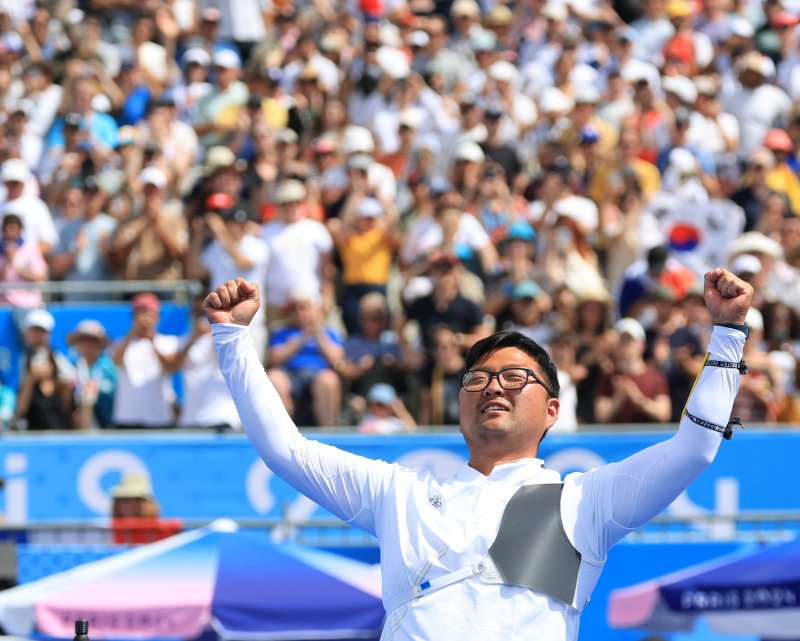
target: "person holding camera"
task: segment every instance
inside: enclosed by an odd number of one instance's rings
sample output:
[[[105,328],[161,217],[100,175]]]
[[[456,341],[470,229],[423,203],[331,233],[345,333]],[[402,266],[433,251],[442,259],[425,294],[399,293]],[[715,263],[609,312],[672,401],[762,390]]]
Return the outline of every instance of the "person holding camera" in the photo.
[[[202,215],[194,217],[191,223],[191,231],[186,270],[187,277],[206,281],[213,287],[240,276],[251,282],[265,283],[271,250],[265,240],[250,233],[248,228],[252,223],[251,214],[225,193],[217,192],[209,195],[205,201],[205,209]],[[263,358],[267,343],[266,310],[262,307],[250,327],[250,332],[259,353]]]

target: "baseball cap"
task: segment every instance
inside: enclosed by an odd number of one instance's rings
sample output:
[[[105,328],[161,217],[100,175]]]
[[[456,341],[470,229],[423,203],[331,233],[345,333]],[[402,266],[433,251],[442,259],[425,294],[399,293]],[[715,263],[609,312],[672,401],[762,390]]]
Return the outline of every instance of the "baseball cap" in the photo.
[[[620,335],[627,334],[636,340],[643,341],[646,339],[645,331],[641,324],[634,318],[626,317],[616,322],[615,329]]]
[[[167,183],[166,177],[162,171],[158,168],[150,165],[142,170],[139,175],[139,179],[143,185],[152,185],[160,189],[163,189]]]
[[[200,47],[192,47],[185,52],[182,57],[182,61],[184,65],[195,64],[205,67],[209,66],[211,62],[211,56],[206,50]]]
[[[588,124],[581,127],[580,134],[580,141],[582,144],[589,143],[594,143],[600,141],[600,136],[598,130],[593,126]]]
[[[104,326],[99,321],[92,319],[85,319],[80,321],[73,331],[67,337],[67,342],[71,345],[75,343],[79,338],[84,337],[93,338],[101,342],[107,342],[108,336]]]
[[[692,104],[696,101],[698,92],[694,82],[685,76],[667,76],[662,79],[662,87],[664,91],[675,95],[685,104]]]
[[[45,309],[41,308],[37,308],[30,311],[25,317],[23,323],[23,328],[26,330],[34,327],[42,329],[48,332],[52,331],[55,325],[55,319],[51,313]]]
[[[479,163],[483,162],[485,158],[484,152],[478,144],[472,141],[467,140],[460,143],[457,148],[454,157],[457,160]]]
[[[291,202],[298,202],[304,200],[306,197],[306,190],[302,182],[292,179],[282,183],[276,195],[276,202],[279,204],[283,204]]]
[[[391,385],[384,383],[376,383],[370,387],[367,393],[367,399],[369,402],[376,403],[383,405],[390,405],[397,399],[397,394],[395,390]]]
[[[148,292],[143,292],[134,296],[131,302],[131,306],[134,311],[137,311],[143,309],[156,313],[160,310],[160,302],[158,298],[155,294]]]
[[[746,273],[755,274],[760,273],[763,267],[762,263],[759,258],[751,254],[740,254],[732,261],[730,269],[734,273],[738,275]]]
[[[365,153],[370,154],[374,152],[375,145],[372,135],[369,129],[358,126],[349,126],[345,132],[342,147],[345,154],[360,153]]]
[[[472,17],[476,17],[481,14],[480,7],[475,0],[455,0],[451,7],[450,14],[455,17],[459,16]]]
[[[359,216],[376,218],[382,216],[384,212],[383,206],[381,204],[376,198],[364,198],[358,206],[355,213]]]
[[[535,281],[529,280],[523,280],[516,284],[512,291],[511,297],[516,300],[529,298],[532,299],[536,299],[541,293],[541,288]]]
[[[763,141],[763,146],[772,151],[778,151],[791,152],[794,146],[791,139],[785,130],[777,128],[773,128],[768,131]]]
[[[277,132],[276,137],[277,142],[284,144],[296,144],[299,140],[297,132],[290,128],[282,128]]]
[[[535,241],[536,234],[535,230],[527,221],[519,220],[508,227],[506,239],[509,240],[519,240],[529,242]]]
[[[228,147],[223,145],[217,145],[209,148],[206,153],[205,157],[204,170],[204,174],[210,174],[220,169],[234,168],[236,165],[236,156],[232,150]]]
[[[27,163],[23,160],[19,158],[11,158],[3,162],[0,168],[0,180],[3,182],[26,182],[30,176],[30,172]]]
[[[239,69],[241,66],[241,61],[238,54],[229,49],[220,49],[213,53],[213,65],[226,69]]]
[[[359,153],[350,157],[347,161],[347,168],[364,171],[369,171],[373,164],[373,159],[369,154]]]

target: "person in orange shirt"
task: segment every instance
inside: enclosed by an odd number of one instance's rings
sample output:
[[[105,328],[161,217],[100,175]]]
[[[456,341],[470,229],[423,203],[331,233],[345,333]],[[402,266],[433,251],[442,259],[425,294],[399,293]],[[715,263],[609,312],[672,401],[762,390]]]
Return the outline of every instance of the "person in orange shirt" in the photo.
[[[393,255],[400,243],[399,218],[393,205],[388,201],[380,201],[373,197],[364,195],[364,190],[354,189],[345,204],[340,219],[334,218],[327,223],[343,265],[342,318],[348,334],[356,332],[359,326],[359,301],[366,293],[377,292],[385,295]]]

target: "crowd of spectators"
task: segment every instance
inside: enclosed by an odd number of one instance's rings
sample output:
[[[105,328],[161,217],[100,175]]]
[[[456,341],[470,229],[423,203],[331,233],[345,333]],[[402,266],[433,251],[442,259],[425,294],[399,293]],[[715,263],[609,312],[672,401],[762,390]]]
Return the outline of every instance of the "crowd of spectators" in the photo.
[[[418,424],[455,424],[463,355],[475,341],[497,329],[515,328],[547,347],[559,367],[563,416],[555,429],[570,430],[581,424],[677,421],[702,359],[711,324],[702,300],[702,273],[721,264],[753,283],[757,292],[746,356],[749,367],[734,412],[746,422],[800,421],[796,376],[800,349],[800,3],[795,0],[361,0],[0,0],[0,283],[0,303],[15,309],[26,350],[20,381],[5,381],[0,398],[1,419],[34,429],[97,427],[237,426],[217,372],[207,326],[197,300],[186,336],[158,333],[159,298],[146,292],[133,298],[131,331],[113,338],[100,323],[86,319],[70,333],[70,359],[52,350],[47,337],[54,323],[32,281],[68,281],[148,281],[201,280],[207,289],[239,275],[261,284],[264,304],[251,335],[288,410],[301,425],[352,425],[371,433],[411,430]],[[109,296],[72,287],[59,297],[65,303],[97,302]],[[175,372],[183,374],[180,405],[172,386]]]

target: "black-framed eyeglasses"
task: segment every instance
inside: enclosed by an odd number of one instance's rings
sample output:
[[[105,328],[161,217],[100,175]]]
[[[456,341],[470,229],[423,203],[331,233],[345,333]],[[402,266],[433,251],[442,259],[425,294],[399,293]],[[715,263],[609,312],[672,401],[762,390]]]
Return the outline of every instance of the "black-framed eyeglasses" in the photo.
[[[541,384],[549,396],[553,396],[551,390],[531,368],[506,368],[499,371],[473,370],[468,371],[463,375],[461,383],[464,390],[470,392],[480,392],[487,388],[493,378],[497,378],[501,387],[507,390],[516,390],[521,389],[531,382],[532,377],[534,383]]]

